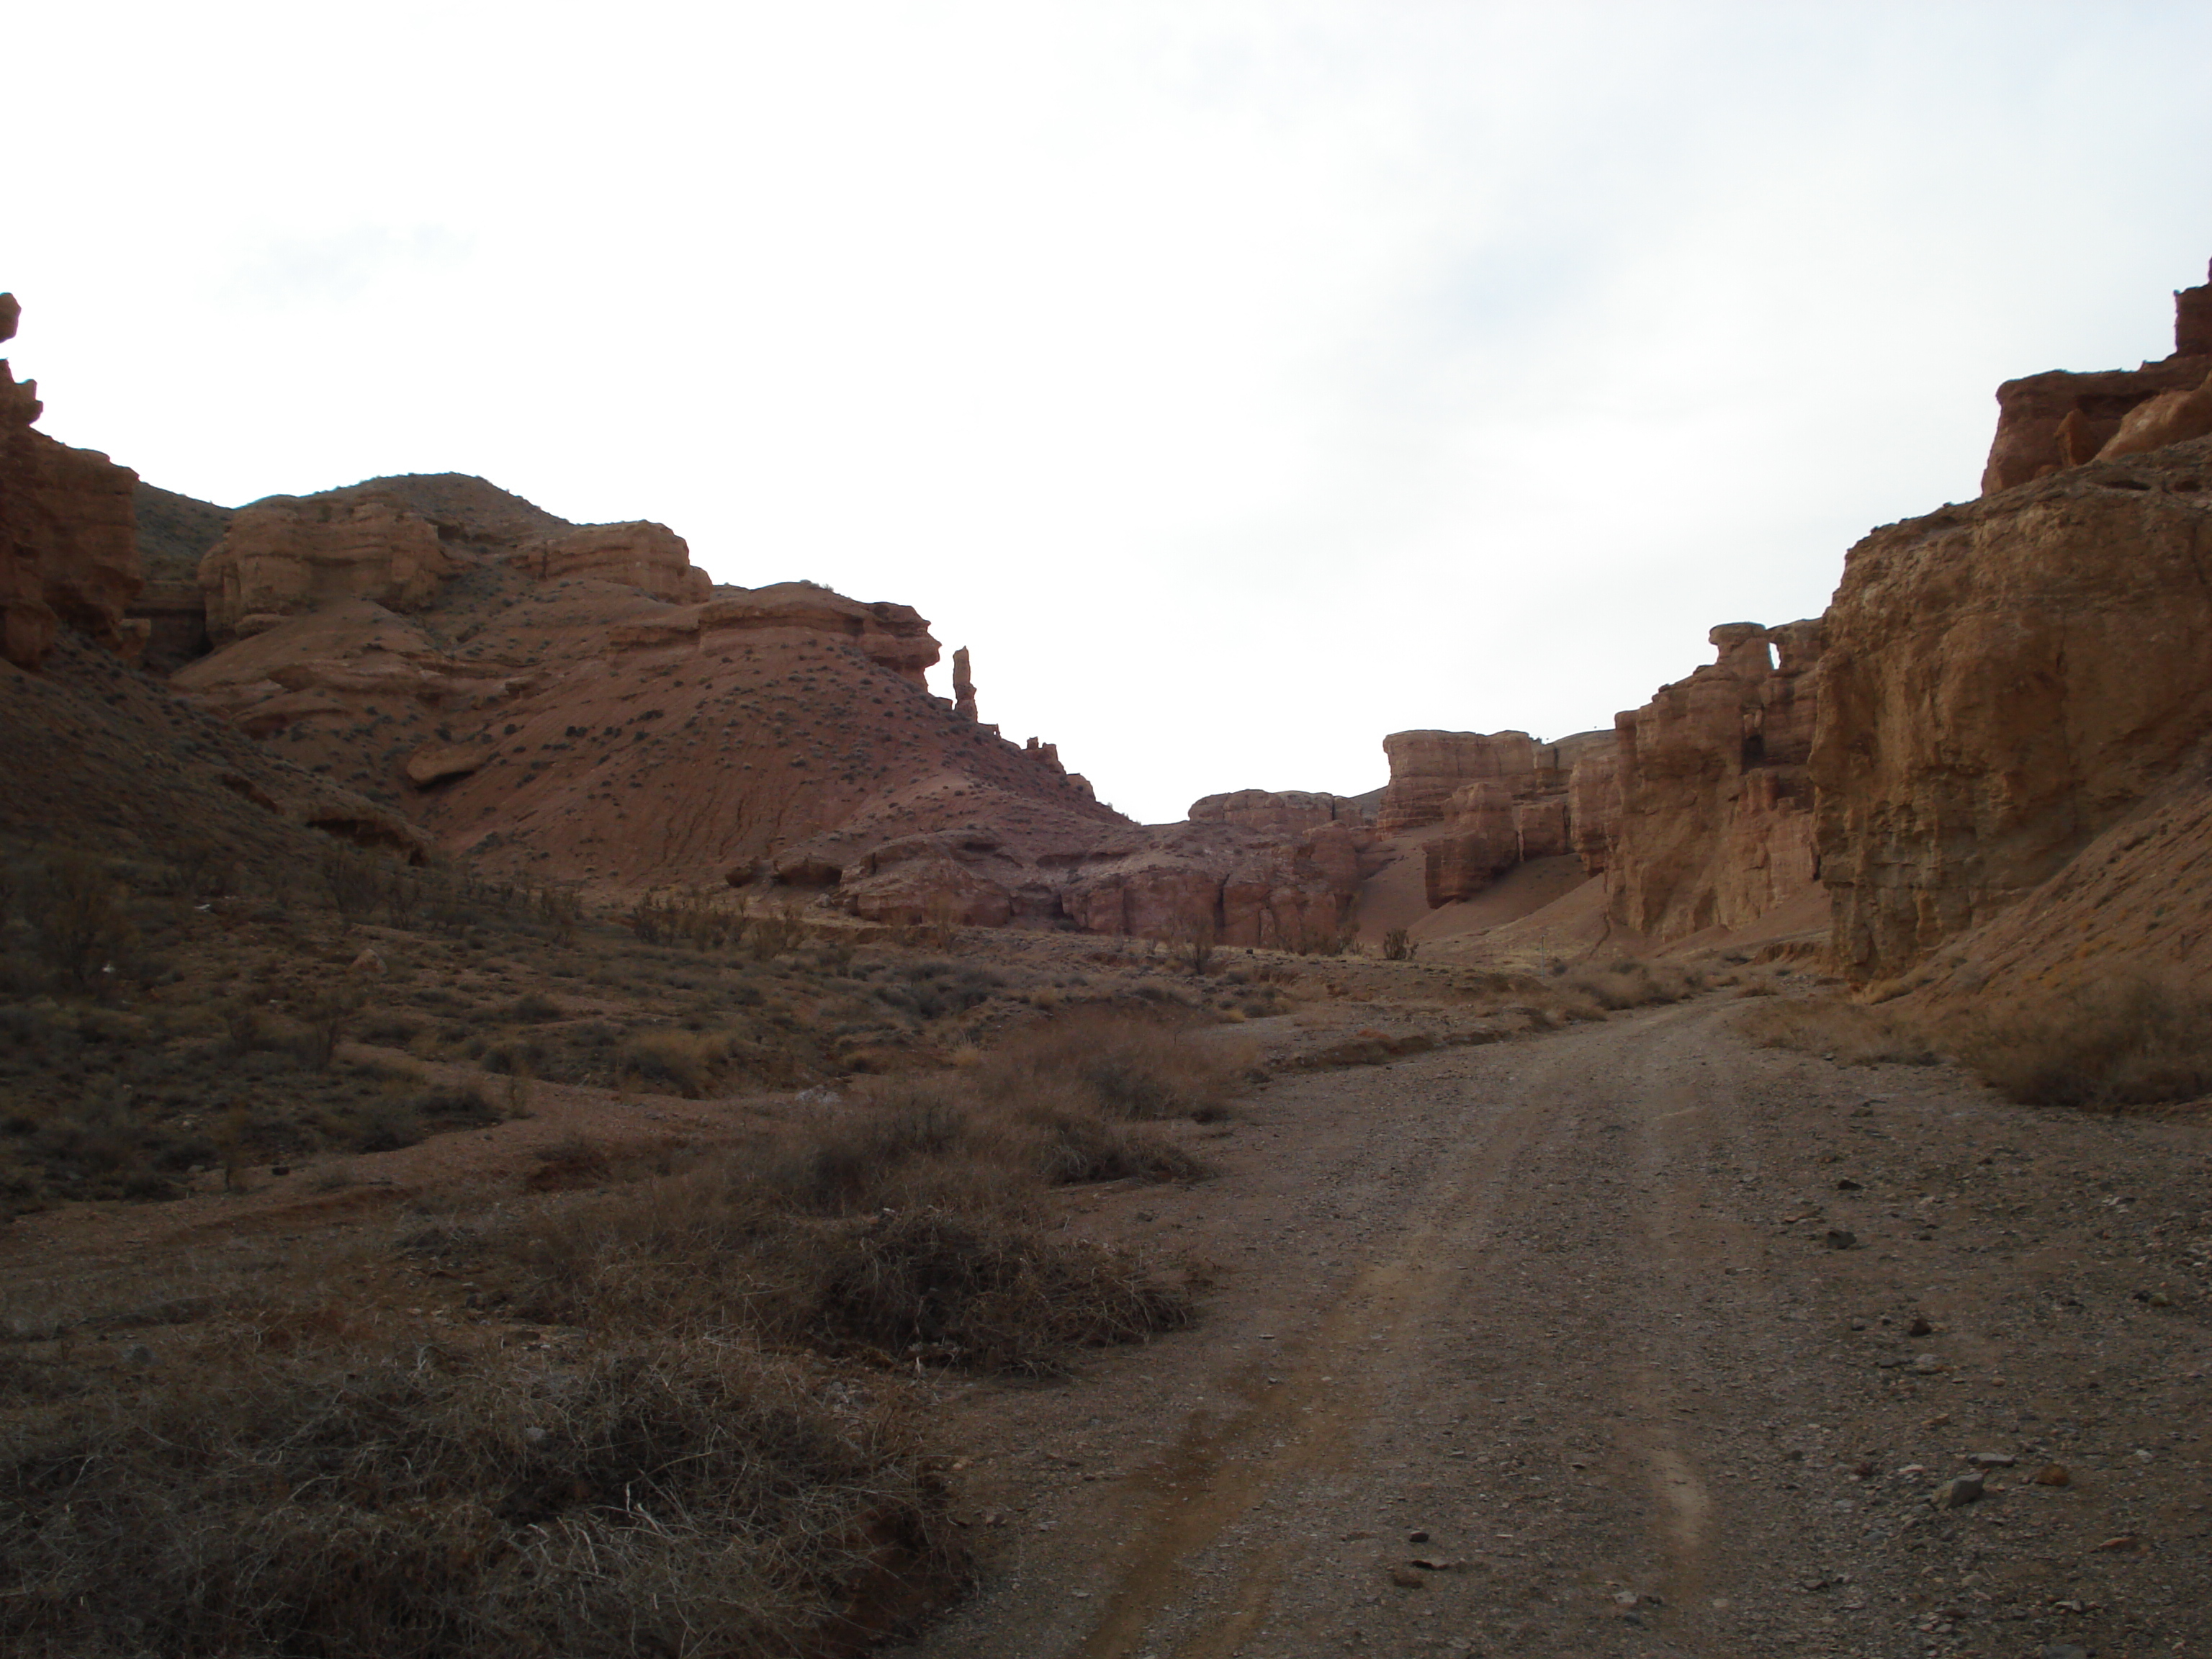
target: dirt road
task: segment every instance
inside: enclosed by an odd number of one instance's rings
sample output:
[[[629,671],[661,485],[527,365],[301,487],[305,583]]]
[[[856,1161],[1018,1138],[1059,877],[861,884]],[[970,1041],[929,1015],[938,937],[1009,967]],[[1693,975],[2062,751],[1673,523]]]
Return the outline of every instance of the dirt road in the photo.
[[[1220,1267],[1205,1327],[1140,1352],[1101,1356],[1072,1384],[946,1386],[940,1401],[948,1439],[977,1449],[963,1473],[987,1571],[975,1599],[909,1653],[1031,1659],[1391,1654],[2196,1654],[2212,1650],[2212,1485],[2206,1478],[2212,1139],[2199,1128],[2014,1108],[1938,1068],[1854,1068],[1743,1044],[1729,1033],[1735,1002],[1714,998],[1536,1038],[1273,1084],[1214,1149],[1223,1177],[1188,1189],[1125,1188],[1095,1196],[1073,1224],[1190,1251]],[[1986,1456],[1980,1501],[1939,1510],[1930,1494]]]

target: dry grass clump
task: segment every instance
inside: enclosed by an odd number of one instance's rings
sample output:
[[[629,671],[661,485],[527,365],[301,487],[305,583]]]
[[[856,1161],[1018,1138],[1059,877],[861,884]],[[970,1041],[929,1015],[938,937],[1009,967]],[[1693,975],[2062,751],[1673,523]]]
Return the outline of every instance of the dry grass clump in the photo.
[[[1652,963],[1625,957],[1604,967],[1582,966],[1563,975],[1561,983],[1569,992],[1579,993],[1608,1012],[1651,1005],[1680,1002],[1705,988],[1703,973],[1674,963]]]
[[[902,1416],[797,1366],[748,1352],[619,1340],[556,1376],[497,1361],[478,1366],[430,1349],[380,1355],[358,1349],[199,1360],[132,1378],[46,1378],[43,1388],[11,1387],[0,1443],[0,1648],[20,1656],[314,1655],[319,1659],[408,1659],[450,1655],[744,1656],[804,1652],[881,1632],[957,1584],[964,1565],[943,1491]]]
[[[1942,1028],[1946,1044],[1995,1089],[2021,1103],[2107,1109],[2185,1101],[2212,1094],[2212,997],[2178,983],[2147,976],[2062,991],[1954,1017]]]
[[[1062,1102],[1109,1119],[1153,1120],[1181,1117],[1211,1122],[1229,1115],[1229,1102],[1240,1091],[1249,1061],[1247,1054],[1183,1027],[1091,1009],[1076,1011],[1036,1028],[988,1055],[972,1072],[972,1086],[986,1102]]]
[[[1888,1012],[1826,998],[1775,999],[1743,1011],[1735,1019],[1735,1030],[1758,1044],[1819,1054],[1848,1065],[1933,1063],[1939,1057],[1925,1036]]]
[[[1048,1183],[1133,1175],[1173,1179],[1204,1173],[1202,1165],[1153,1129],[1066,1111],[1012,1112],[930,1089],[907,1088],[845,1108],[745,1156],[562,1211],[525,1226],[501,1242],[527,1278],[520,1299],[538,1317],[697,1334],[741,1333],[876,1358],[1036,1373],[1062,1370],[1068,1349],[1136,1340],[1190,1323],[1196,1313],[1190,1294],[1135,1254],[1082,1242],[1048,1225],[1038,1199]]]

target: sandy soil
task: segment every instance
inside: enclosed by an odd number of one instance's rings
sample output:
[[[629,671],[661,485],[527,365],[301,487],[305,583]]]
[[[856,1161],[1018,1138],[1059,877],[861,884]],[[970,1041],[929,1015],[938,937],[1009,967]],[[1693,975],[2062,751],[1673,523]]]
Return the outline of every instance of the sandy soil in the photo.
[[[1276,1082],[1213,1146],[1223,1178],[1187,1189],[1119,1188],[1079,1197],[1070,1224],[1182,1249],[1218,1267],[1206,1324],[1145,1350],[1099,1356],[1073,1384],[942,1383],[940,1430],[958,1445],[987,1573],[974,1600],[907,1653],[914,1659],[1405,1654],[2198,1654],[2212,1638],[2207,1471],[2208,1135],[2200,1127],[2016,1109],[1941,1069],[1855,1068],[1741,1044],[1728,1030],[1737,1001],[1714,997],[1555,1035]],[[1939,1510],[1930,1495],[1989,1457],[1980,1501]]]

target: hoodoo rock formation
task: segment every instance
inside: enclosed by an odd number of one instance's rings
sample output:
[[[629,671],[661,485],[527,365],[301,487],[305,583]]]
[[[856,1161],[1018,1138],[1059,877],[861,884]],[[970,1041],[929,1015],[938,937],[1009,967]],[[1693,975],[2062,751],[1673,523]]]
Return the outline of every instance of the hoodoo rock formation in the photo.
[[[144,580],[137,550],[133,494],[137,476],[100,453],[68,447],[33,429],[42,410],[34,380],[16,384],[6,362],[0,360],[0,656],[20,667],[36,669],[44,663],[64,626],[126,656],[142,648],[149,629],[125,616]],[[21,309],[12,295],[0,295],[0,342],[14,337]]]
[[[2052,371],[2006,382],[1998,390],[1999,421],[1981,483],[1985,495],[2099,459],[2137,453],[2212,433],[2212,283],[2175,293],[2174,353],[2133,369],[2082,373]]]
[[[1877,531],[1852,549],[1826,623],[1828,649],[1811,775],[1818,789],[1820,872],[1833,896],[1835,950],[1847,970],[1862,978],[1895,974],[1950,936],[1986,920],[2054,875],[2075,852],[2153,792],[2212,731],[2212,596],[2204,571],[2212,526],[2212,439],[2097,462]]]
[[[1822,623],[1808,619],[1770,629],[1748,622],[1722,625],[1710,631],[1718,659],[1657,692],[1644,708],[1617,716],[1615,748],[1582,792],[1607,791],[1613,828],[1595,864],[1605,872],[1608,914],[1614,921],[1657,941],[1669,941],[1710,927],[1741,927],[1810,888],[1819,875],[1808,767],[1814,732]]]
[[[964,647],[955,650],[953,659],[953,684],[956,712],[963,718],[971,720],[979,720],[975,684],[972,678],[970,652]]]

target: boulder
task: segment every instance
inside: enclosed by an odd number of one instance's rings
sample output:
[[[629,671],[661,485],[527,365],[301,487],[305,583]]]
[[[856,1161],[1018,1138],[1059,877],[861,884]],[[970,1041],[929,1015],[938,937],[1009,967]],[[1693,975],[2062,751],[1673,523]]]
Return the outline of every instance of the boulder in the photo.
[[[36,670],[53,650],[60,628],[67,627],[125,656],[135,655],[143,647],[149,629],[125,615],[144,581],[135,532],[135,474],[96,452],[70,447],[33,429],[42,410],[34,382],[15,383],[6,362],[0,360],[0,656],[20,667]],[[12,295],[0,295],[0,341],[13,337],[20,308]]]
[[[492,753],[489,744],[436,743],[420,746],[410,755],[404,769],[408,781],[417,788],[425,788],[479,771]]]
[[[2193,389],[2162,392],[2128,412],[2117,433],[2098,453],[2098,458],[2109,459],[2148,452],[2212,434],[2212,372],[2209,372],[2204,380]]]

